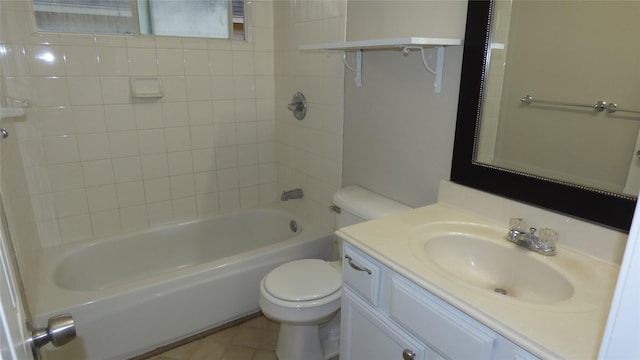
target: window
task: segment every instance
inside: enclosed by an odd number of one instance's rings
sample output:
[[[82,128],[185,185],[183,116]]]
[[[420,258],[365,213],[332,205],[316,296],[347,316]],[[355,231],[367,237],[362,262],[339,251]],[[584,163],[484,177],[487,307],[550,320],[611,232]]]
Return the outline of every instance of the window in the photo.
[[[33,0],[33,7],[38,31],[98,34],[132,35],[136,34],[244,39],[245,20],[244,11],[244,0],[50,0]]]

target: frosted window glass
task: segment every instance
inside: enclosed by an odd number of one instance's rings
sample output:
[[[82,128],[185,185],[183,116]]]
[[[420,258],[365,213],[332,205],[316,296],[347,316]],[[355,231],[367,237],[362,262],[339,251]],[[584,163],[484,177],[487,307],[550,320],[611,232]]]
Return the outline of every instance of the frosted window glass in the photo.
[[[224,38],[229,38],[229,21],[228,4],[226,0],[167,0],[155,1],[151,0],[148,5],[149,7],[149,21],[150,33],[158,35],[169,35]]]
[[[126,34],[130,35],[134,33],[134,28],[132,14],[132,0],[33,0],[33,6],[38,31],[98,34]]]

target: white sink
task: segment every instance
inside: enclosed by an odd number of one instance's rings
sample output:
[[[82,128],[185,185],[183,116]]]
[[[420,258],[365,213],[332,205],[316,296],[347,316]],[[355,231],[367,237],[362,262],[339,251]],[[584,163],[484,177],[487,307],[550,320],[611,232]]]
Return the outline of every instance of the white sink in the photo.
[[[538,303],[554,303],[570,299],[574,294],[574,288],[571,282],[560,272],[552,267],[551,257],[547,257],[516,246],[505,239],[506,230],[487,227],[480,225],[457,223],[441,223],[418,230],[411,242],[411,250],[422,262],[433,265],[441,272],[482,291],[492,292],[500,296],[508,296],[523,301]]]

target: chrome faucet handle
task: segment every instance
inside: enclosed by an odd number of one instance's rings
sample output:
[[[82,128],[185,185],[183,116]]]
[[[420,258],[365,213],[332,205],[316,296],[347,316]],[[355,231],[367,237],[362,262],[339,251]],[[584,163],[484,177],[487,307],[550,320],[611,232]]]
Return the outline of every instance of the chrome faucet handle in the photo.
[[[509,229],[512,230],[516,230],[520,232],[524,232],[528,225],[526,220],[521,218],[511,218],[509,221]]]
[[[558,240],[558,232],[554,230],[547,228],[542,228],[539,232],[538,238],[540,243],[542,247],[551,248],[555,248],[555,246]]]

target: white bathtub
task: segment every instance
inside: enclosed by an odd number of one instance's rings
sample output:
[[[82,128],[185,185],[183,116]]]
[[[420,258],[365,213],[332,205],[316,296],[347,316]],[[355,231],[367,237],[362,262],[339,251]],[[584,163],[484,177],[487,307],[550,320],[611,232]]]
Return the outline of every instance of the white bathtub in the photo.
[[[78,338],[65,346],[55,349],[48,345],[43,348],[48,359],[82,360],[123,359],[144,353],[171,342],[206,330],[259,310],[257,299],[260,279],[268,272],[281,263],[300,258],[318,258],[329,259],[332,253],[332,239],[329,229],[322,229],[282,210],[270,209],[256,209],[235,214],[220,216],[122,236],[46,249],[38,271],[41,275],[38,288],[32,290],[31,310],[38,326],[45,326],[48,318],[54,314],[71,313],[75,319]],[[292,231],[290,223],[294,219],[298,231]]]

